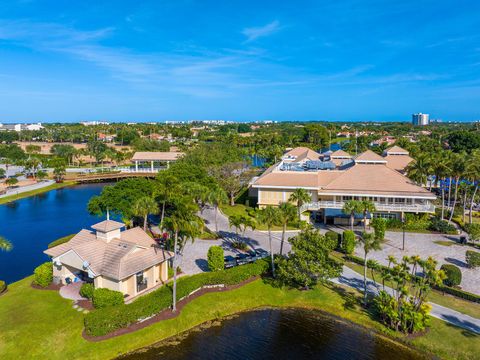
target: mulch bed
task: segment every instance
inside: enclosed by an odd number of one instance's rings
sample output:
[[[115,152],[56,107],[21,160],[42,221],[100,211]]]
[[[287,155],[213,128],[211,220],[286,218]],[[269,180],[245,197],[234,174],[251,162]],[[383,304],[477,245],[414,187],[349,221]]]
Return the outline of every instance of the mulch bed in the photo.
[[[37,285],[32,282],[31,285],[32,288],[40,290],[54,290],[58,291],[63,285],[59,284],[55,284],[53,283],[46,287],[42,287]]]
[[[81,300],[77,300],[76,303],[77,305],[86,310],[90,310],[88,311],[94,310],[94,308],[91,300],[85,299]]]
[[[125,328],[119,329],[106,335],[100,336],[89,336],[83,329],[82,335],[84,339],[92,342],[96,342],[137,331],[160,321],[171,319],[178,316],[185,305],[197,298],[207,293],[227,291],[236,289],[256,280],[259,277],[253,277],[238,284],[220,288],[221,287],[209,288],[204,288],[185,298],[177,302],[177,310],[174,314],[170,309],[166,309],[144,321],[135,323]]]

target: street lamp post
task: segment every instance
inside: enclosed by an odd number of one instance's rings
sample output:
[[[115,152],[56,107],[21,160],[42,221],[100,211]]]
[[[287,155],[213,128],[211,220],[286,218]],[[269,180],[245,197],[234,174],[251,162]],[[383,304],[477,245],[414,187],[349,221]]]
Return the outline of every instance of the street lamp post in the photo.
[[[403,234],[402,247],[402,251],[406,250],[405,249],[405,220],[406,219],[402,218],[402,224]]]

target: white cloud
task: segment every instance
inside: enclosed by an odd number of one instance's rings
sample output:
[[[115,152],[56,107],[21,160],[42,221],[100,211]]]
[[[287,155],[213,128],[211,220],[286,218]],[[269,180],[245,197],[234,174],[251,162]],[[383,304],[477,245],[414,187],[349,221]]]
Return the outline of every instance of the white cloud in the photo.
[[[280,30],[280,24],[278,20],[277,20],[272,21],[272,22],[260,27],[252,27],[243,29],[242,34],[246,36],[247,37],[246,42],[250,42],[262,37],[268,36]]]

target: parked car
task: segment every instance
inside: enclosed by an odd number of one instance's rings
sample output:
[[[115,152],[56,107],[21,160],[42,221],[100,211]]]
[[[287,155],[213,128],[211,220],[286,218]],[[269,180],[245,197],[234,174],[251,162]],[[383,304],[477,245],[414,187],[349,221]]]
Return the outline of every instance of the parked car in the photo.
[[[229,255],[225,256],[224,257],[224,268],[226,269],[231,268],[237,265],[236,259],[232,256]]]

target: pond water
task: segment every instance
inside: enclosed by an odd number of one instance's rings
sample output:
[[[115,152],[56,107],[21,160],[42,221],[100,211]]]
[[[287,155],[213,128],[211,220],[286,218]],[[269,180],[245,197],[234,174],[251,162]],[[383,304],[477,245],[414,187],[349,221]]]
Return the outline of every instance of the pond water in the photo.
[[[316,311],[293,309],[282,310],[266,309],[241,314],[231,319],[221,321],[219,325],[201,329],[201,327],[189,332],[182,337],[167,340],[151,347],[121,357],[122,360],[148,360],[152,359],[173,360],[196,359],[318,359],[393,359],[397,360],[416,359],[424,359],[424,356],[415,351],[374,335],[362,329]]]
[[[13,243],[13,250],[9,252],[0,252],[0,279],[10,283],[21,279],[32,274],[35,267],[49,259],[43,252],[47,247],[49,243],[61,237],[78,232],[83,228],[88,228],[100,219],[94,216],[89,215],[86,209],[87,203],[91,197],[100,193],[105,184],[87,184],[55,190],[6,204],[0,206],[0,235],[4,237]]]

